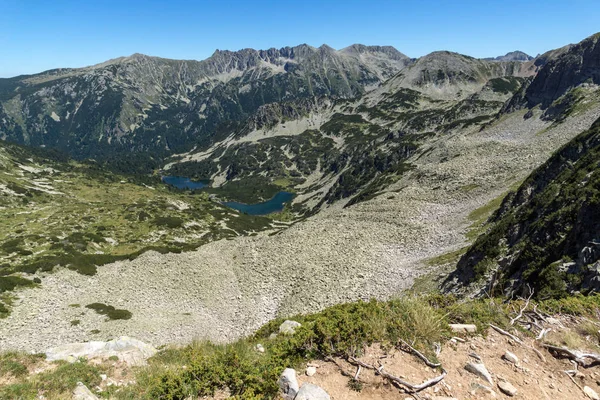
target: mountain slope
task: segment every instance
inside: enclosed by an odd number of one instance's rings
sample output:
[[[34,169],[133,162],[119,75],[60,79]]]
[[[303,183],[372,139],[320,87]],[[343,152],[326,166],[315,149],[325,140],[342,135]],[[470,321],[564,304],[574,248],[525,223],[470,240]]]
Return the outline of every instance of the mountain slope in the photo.
[[[447,282],[448,287],[472,284],[477,287],[483,286],[485,291],[507,293],[526,292],[525,285],[530,285],[540,297],[560,296],[574,290],[600,290],[600,273],[597,262],[600,257],[600,118],[589,130],[579,135],[560,150],[526,180],[517,191],[508,195],[490,222],[491,229],[479,238],[461,259],[456,272],[451,275]]]
[[[17,286],[32,285],[32,281],[24,277],[51,271],[56,267],[62,266],[86,275],[95,275],[97,266],[123,259],[132,259],[149,250],[167,253],[193,249],[212,240],[248,234],[280,225],[267,218],[243,215],[209,200],[207,195],[192,196],[171,191],[156,179],[119,176],[102,170],[94,163],[77,163],[62,155],[38,149],[33,150],[12,144],[0,142],[0,318],[9,310],[3,305],[12,303],[11,297],[6,295]]]
[[[36,146],[56,147],[77,157],[107,157],[116,152],[151,151],[155,157],[189,150],[195,145],[201,145],[219,139],[220,135],[265,104],[299,98],[326,95],[335,98],[357,97],[369,86],[376,85],[394,74],[412,61],[391,47],[371,47],[356,45],[338,52],[325,45],[318,48],[303,45],[262,51],[246,49],[237,52],[217,51],[205,61],[188,61],[170,60],[136,54],[82,69],[53,70],[41,74],[0,80],[0,138]]]

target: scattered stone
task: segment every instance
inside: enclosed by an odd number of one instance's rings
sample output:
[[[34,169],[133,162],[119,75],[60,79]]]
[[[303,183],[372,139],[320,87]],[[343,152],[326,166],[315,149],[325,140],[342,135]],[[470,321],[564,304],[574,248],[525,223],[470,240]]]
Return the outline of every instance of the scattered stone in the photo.
[[[73,400],[98,400],[98,397],[91,392],[82,382],[78,382],[76,387],[73,392]]]
[[[294,400],[299,389],[295,370],[290,368],[286,368],[283,372],[280,377],[278,384],[285,400]]]
[[[516,365],[519,363],[519,360],[517,356],[511,352],[507,350],[502,357],[506,360]]]
[[[292,335],[294,334],[296,329],[301,326],[301,324],[295,321],[290,320],[286,320],[280,325],[279,329],[279,333],[286,335]]]
[[[500,390],[501,391],[507,395],[512,397],[512,396],[516,395],[517,391],[517,390],[513,385],[506,381],[501,381],[497,383]]]
[[[470,324],[449,324],[450,328],[452,332],[459,333],[474,333],[478,330],[477,329],[476,325]]]
[[[600,396],[591,388],[587,386],[584,386],[583,390],[584,392],[590,399],[595,400],[600,400]]]
[[[310,367],[307,367],[305,372],[308,377],[313,376],[315,375],[317,371],[316,367],[312,366],[308,366]]]
[[[330,396],[325,390],[318,386],[313,384],[306,383],[302,385],[302,386],[298,392],[294,400],[330,400]]]
[[[269,336],[269,340],[273,340],[277,337],[277,333],[273,333]]]
[[[496,394],[492,388],[478,383],[473,384],[473,390],[470,391],[471,395],[476,395],[477,391],[481,391],[493,397],[496,397]]]
[[[100,374],[101,380],[104,381],[107,379],[107,375],[105,374]]]
[[[493,385],[493,380],[490,374],[483,363],[467,363],[465,366],[465,370],[474,374],[480,377],[490,384]]]
[[[264,353],[265,351],[265,349],[262,344],[258,344],[255,346],[255,350],[261,353]]]

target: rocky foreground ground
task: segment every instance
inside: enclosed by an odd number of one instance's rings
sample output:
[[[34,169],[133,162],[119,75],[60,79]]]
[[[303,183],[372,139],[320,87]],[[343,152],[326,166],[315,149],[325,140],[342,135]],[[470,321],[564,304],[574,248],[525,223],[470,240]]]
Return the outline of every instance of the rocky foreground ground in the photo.
[[[463,131],[433,140],[422,147],[422,151],[409,161],[415,168],[375,199],[346,208],[338,205],[278,233],[224,240],[208,244],[193,252],[162,255],[151,251],[132,261],[118,262],[100,267],[96,276],[86,276],[64,269],[42,276],[41,288],[19,290],[11,315],[0,323],[0,350],[16,349],[38,352],[63,343],[110,339],[124,334],[157,345],[202,338],[220,342],[229,341],[249,333],[276,316],[320,310],[328,305],[360,299],[392,297],[411,287],[416,277],[432,272],[424,261],[467,245],[465,234],[472,222],[467,218],[470,213],[497,198],[523,179],[561,145],[591,125],[600,115],[600,110],[594,107],[555,126],[537,117],[523,119],[523,112],[508,115],[482,131]],[[85,306],[92,303],[102,303],[133,313],[129,320],[110,320]]]

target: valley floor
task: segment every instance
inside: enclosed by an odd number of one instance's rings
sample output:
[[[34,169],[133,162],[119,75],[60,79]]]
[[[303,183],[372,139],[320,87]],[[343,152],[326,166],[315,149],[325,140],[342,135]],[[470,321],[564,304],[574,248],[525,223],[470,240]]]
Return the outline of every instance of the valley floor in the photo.
[[[411,287],[417,278],[426,274],[435,278],[436,270],[426,261],[468,245],[465,235],[475,221],[473,210],[484,216],[491,211],[489,204],[522,180],[560,146],[590,126],[600,115],[600,109],[594,107],[555,126],[538,118],[540,112],[525,120],[522,112],[508,115],[482,131],[462,132],[434,139],[422,147],[422,151],[408,161],[415,167],[377,198],[346,208],[337,205],[276,234],[263,234],[208,243],[195,251],[179,254],[161,254],[149,252],[132,261],[122,261],[100,267],[95,277],[83,276],[65,268],[44,277],[41,288],[19,290],[12,313],[0,325],[0,350],[15,349],[38,351],[60,344],[128,335],[156,345],[202,338],[219,342],[230,341],[248,334],[276,316],[318,311],[329,305],[360,299],[392,297]],[[96,302],[128,310],[133,314],[131,320],[109,320],[84,306]]]

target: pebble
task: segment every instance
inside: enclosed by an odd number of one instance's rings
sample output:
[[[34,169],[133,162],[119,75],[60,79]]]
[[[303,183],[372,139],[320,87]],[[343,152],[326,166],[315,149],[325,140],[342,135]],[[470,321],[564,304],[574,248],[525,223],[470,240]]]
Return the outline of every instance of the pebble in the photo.
[[[504,381],[499,381],[498,384],[499,389],[504,393],[509,396],[515,396],[517,392],[517,390],[513,385],[508,382]]]

